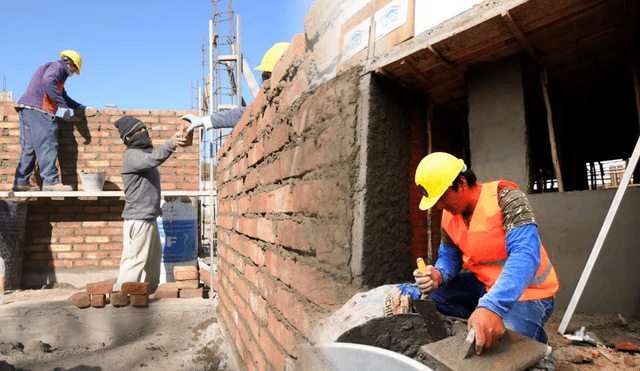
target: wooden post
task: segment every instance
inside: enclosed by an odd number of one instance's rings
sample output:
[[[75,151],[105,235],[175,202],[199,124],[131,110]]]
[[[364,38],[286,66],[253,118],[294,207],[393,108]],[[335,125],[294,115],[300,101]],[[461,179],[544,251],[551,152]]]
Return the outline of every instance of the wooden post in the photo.
[[[552,158],[556,177],[557,179],[559,192],[564,192],[564,188],[562,179],[562,175],[557,153],[557,151],[553,121],[551,106],[548,94],[547,87],[546,68],[541,66],[540,67],[540,73],[541,83],[547,114],[547,119],[548,127]]]
[[[430,93],[427,97],[427,113],[426,117],[427,137],[427,154],[431,154],[433,151],[432,126],[433,112],[433,99]],[[433,250],[432,235],[432,210],[431,208],[427,210],[427,222],[428,254],[427,258],[428,263],[432,265],[435,264]]]

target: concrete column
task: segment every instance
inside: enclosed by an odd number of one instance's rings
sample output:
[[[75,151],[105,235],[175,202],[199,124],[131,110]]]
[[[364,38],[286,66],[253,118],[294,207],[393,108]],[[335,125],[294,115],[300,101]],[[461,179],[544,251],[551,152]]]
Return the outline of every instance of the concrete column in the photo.
[[[520,58],[510,58],[505,60],[479,66],[470,70],[468,75],[469,125],[471,160],[471,165],[481,182],[499,179],[505,179],[516,183],[525,193],[529,188],[529,168],[527,132],[525,118],[524,95]]]

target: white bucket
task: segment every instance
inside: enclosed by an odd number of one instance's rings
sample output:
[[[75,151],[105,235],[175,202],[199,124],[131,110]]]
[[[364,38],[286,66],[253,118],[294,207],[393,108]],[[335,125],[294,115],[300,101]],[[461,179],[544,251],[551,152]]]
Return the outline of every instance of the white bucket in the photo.
[[[106,178],[106,171],[102,171],[90,172],[80,171],[79,174],[83,190],[89,192],[98,192],[102,191]]]
[[[167,202],[161,201],[162,215],[156,219],[162,244],[162,253],[160,283],[170,282],[174,282],[173,266],[194,266],[197,261],[197,247],[198,243],[197,234],[197,210],[195,206],[189,198],[180,198],[176,200]]]

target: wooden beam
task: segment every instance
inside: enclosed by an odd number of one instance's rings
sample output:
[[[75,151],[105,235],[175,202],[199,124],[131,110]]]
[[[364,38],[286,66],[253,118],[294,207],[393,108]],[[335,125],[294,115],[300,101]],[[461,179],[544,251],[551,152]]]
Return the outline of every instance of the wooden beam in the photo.
[[[400,85],[404,88],[408,90],[415,90],[408,85],[400,78],[386,70],[386,69],[382,67],[378,67],[377,69],[376,67],[375,73],[386,77],[394,81]]]
[[[535,50],[513,19],[509,11],[507,10],[502,13],[502,18],[510,29],[511,31],[518,40],[524,50],[525,49],[535,60],[540,61]]]
[[[403,58],[400,64],[405,65],[412,71],[414,76],[420,80],[423,83],[428,86],[427,89],[434,85],[434,82],[422,71],[418,69],[412,57],[408,56],[407,58]]]

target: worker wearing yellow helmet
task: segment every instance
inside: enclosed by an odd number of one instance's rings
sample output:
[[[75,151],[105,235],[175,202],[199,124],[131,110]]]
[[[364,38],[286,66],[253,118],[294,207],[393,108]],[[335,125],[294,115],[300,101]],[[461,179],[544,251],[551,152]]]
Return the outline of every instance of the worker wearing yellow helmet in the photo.
[[[82,67],[82,60],[79,54],[71,49],[60,52],[60,60],[48,62],[40,66],[33,75],[27,89],[14,108],[19,112],[21,153],[15,174],[13,191],[25,191],[37,189],[31,186],[29,180],[32,174],[37,158],[43,183],[42,191],[68,191],[73,190],[71,186],[61,184],[59,176],[59,172],[55,164],[58,153],[58,124],[55,115],[60,107],[62,120],[70,119],[70,109],[79,110],[82,115],[86,107],[69,97],[64,87],[66,80],[75,73],[79,75]]]
[[[241,118],[246,110],[247,106],[240,106],[233,109],[227,110],[202,117],[197,116],[190,114],[180,117],[192,123],[186,131],[191,132],[196,128],[204,126],[206,130],[225,128],[233,128]],[[263,57],[261,64],[253,69],[263,71],[262,76],[263,83],[270,78],[273,70],[276,64],[288,47],[290,43],[284,42],[279,42],[270,48]]]
[[[543,327],[554,309],[554,297],[559,287],[557,275],[545,248],[540,241],[535,218],[528,199],[516,184],[502,180],[478,184],[475,173],[465,165],[464,161],[448,153],[436,152],[423,158],[416,169],[415,183],[422,195],[419,206],[422,211],[431,208],[442,209],[441,238],[437,260],[434,266],[428,265],[426,274],[415,269],[414,277],[422,293],[432,293],[431,297],[439,311],[446,315],[470,319],[467,327],[475,329],[475,353],[479,354],[497,341],[507,328],[544,343],[548,340]],[[553,366],[553,358],[546,358],[539,362],[540,369]]]

